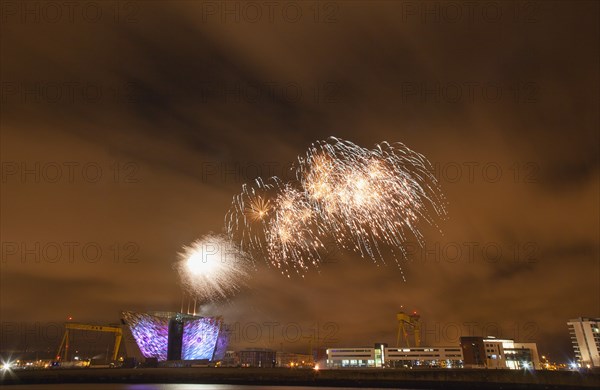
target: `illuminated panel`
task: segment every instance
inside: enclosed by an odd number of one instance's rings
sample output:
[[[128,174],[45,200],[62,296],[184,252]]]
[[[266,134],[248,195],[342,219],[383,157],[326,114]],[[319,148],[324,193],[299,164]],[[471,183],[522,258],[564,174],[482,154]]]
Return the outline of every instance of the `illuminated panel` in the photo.
[[[146,358],[156,358],[160,361],[167,360],[168,332],[168,325],[169,319],[165,317],[160,317],[143,313],[123,312],[123,318],[130,328],[132,334],[142,354]]]
[[[198,318],[184,321],[183,346],[182,358],[185,360],[196,360],[205,359],[212,360],[218,340],[221,323],[220,319],[212,318]]]
[[[217,343],[213,357],[213,360],[223,360],[226,352],[229,341],[229,334],[224,324],[222,324],[217,341]]]

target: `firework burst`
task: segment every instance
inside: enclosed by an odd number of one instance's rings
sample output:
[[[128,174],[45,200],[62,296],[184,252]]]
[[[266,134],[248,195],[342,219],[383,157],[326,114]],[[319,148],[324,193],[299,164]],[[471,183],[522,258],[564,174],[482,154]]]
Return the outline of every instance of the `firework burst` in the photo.
[[[320,250],[323,246],[320,237],[323,231],[317,225],[319,218],[315,215],[315,211],[306,197],[304,192],[290,184],[285,184],[273,177],[267,184],[259,179],[252,185],[244,185],[241,193],[234,197],[233,204],[226,217],[226,228],[231,239],[239,242],[241,248],[254,254],[259,253],[265,256],[271,264],[281,271],[285,275],[290,276],[291,270],[299,273],[310,265],[317,265],[319,261]]]
[[[422,221],[435,225],[435,219],[445,215],[444,200],[429,163],[424,157],[401,144],[382,143],[370,150],[340,139],[331,139],[330,142],[318,142],[312,145],[305,157],[299,159],[297,176],[313,208],[318,211],[325,230],[330,233],[340,246],[351,249],[374,260],[385,260],[379,248],[381,244],[400,249],[409,236],[415,237],[421,243],[423,238],[417,224]]]
[[[385,260],[380,246],[402,249],[402,245],[410,236],[422,243],[423,238],[418,225],[423,222],[436,226],[436,219],[445,216],[444,201],[439,185],[426,158],[401,144],[380,143],[373,149],[364,148],[350,142],[334,138],[313,144],[294,168],[297,180],[285,184],[275,177],[266,183],[259,179],[252,185],[243,185],[241,193],[235,196],[226,218],[226,228],[229,238],[239,243],[241,248],[256,257],[261,256],[289,277],[291,272],[301,273],[309,267],[318,265],[325,251],[324,240],[332,240],[337,246],[354,251],[376,262]]]
[[[211,301],[228,298],[240,289],[248,275],[249,263],[247,255],[242,251],[224,235],[208,234],[188,245],[183,247],[183,251],[179,255],[179,260],[176,264],[176,268],[180,276],[182,284],[189,295],[199,298],[204,301]]]

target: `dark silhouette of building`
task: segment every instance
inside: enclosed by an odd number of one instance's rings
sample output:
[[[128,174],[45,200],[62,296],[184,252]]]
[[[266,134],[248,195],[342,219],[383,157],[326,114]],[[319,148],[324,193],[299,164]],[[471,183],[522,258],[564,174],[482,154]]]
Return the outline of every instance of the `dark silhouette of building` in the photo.
[[[462,351],[463,355],[464,367],[468,368],[471,367],[486,367],[486,353],[484,343],[482,337],[472,337],[468,336],[466,337],[460,337],[460,344]]]
[[[251,367],[268,368],[275,367],[276,363],[276,351],[269,349],[245,349],[238,352],[240,365],[243,367]]]

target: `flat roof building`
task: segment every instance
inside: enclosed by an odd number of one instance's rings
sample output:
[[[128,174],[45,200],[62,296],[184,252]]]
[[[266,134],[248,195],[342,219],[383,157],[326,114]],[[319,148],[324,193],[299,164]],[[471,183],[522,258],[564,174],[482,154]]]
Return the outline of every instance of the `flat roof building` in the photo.
[[[326,350],[327,358],[325,366],[329,368],[464,368],[501,369],[541,369],[536,343],[520,343],[510,339],[499,339],[491,336],[485,337],[469,337],[460,337],[460,344],[451,346],[388,347],[386,343],[377,343],[372,347],[336,348],[330,348]]]
[[[375,347],[343,348],[331,348],[327,350],[327,368],[381,368],[385,367],[396,368],[441,367],[445,368],[462,367],[463,360],[460,346],[439,347],[388,348],[386,344],[375,344]]]
[[[366,347],[362,348],[359,347],[355,348],[335,348],[327,349],[327,368],[372,368],[376,367],[375,362],[375,348],[371,347]]]
[[[429,368],[459,368],[463,367],[463,356],[461,348],[458,346],[434,347],[389,348],[386,349],[386,366],[397,368],[414,368],[418,367]]]

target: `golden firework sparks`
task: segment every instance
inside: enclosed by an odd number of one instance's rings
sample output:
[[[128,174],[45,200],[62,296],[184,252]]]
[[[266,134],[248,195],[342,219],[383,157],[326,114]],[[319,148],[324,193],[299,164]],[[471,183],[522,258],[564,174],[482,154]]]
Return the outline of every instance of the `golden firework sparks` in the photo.
[[[418,228],[419,220],[435,225],[435,219],[445,216],[444,201],[440,188],[429,163],[424,157],[401,144],[380,143],[373,149],[364,148],[347,141],[333,138],[313,144],[295,167],[297,180],[285,184],[275,177],[266,183],[259,179],[252,185],[244,185],[240,194],[236,195],[226,218],[226,229],[231,239],[238,241],[244,250],[264,258],[288,276],[293,271],[300,273],[312,265],[319,265],[324,247],[324,239],[335,242],[342,248],[350,249],[374,260],[384,260],[380,250],[381,244],[396,248],[411,236],[422,242],[422,235]]]

